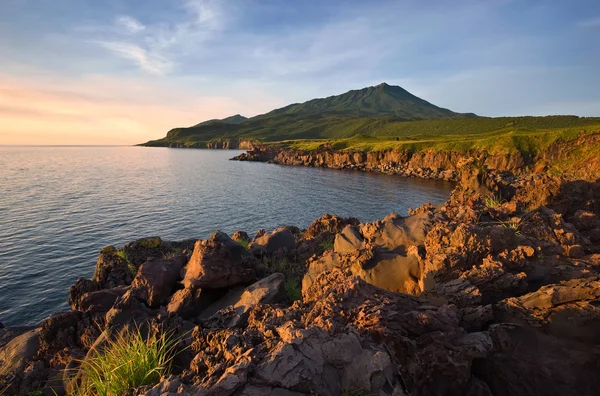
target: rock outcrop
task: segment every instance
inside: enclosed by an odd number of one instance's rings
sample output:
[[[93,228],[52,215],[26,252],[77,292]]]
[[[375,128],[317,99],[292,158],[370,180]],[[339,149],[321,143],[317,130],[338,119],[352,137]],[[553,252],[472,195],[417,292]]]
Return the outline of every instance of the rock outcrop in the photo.
[[[457,164],[455,178],[460,182],[447,203],[440,207],[425,205],[405,217],[395,214],[370,224],[325,214],[304,231],[285,226],[270,232],[262,230],[250,241],[247,233],[237,232],[234,239],[218,231],[207,240],[176,243],[149,237],[118,248],[102,249],[93,279],[79,279],[69,290],[70,311],[54,314],[34,329],[0,329],[0,393],[15,395],[65,393],[81,375],[80,361],[102,351],[123,328],[138,328],[144,334],[176,334],[182,336],[174,345],[173,369],[157,383],[130,391],[135,395],[331,395],[366,394],[389,395],[594,395],[600,388],[600,219],[600,184],[546,175],[489,172],[473,160]],[[499,167],[520,161],[506,157],[497,161]]]

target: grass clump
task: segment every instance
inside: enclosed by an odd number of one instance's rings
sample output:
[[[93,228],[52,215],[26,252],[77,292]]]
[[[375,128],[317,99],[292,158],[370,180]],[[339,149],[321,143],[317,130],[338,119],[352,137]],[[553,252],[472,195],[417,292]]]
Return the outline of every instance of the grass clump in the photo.
[[[296,279],[287,279],[285,282],[284,286],[286,295],[290,301],[291,302],[297,301],[302,299],[302,294],[301,289],[299,283]]]
[[[263,257],[263,263],[266,267],[270,273],[284,273],[285,271],[289,266],[289,264],[286,258],[276,259],[265,257],[264,259]]]
[[[34,390],[27,393],[27,396],[42,396],[43,394],[42,390],[40,389],[36,389],[38,390]]]
[[[498,196],[492,194],[485,198],[484,202],[486,206],[490,208],[494,208],[500,205],[504,202],[501,198],[502,197]]]
[[[101,396],[120,396],[131,390],[144,386],[151,386],[159,382],[161,377],[170,373],[172,360],[175,355],[174,347],[177,342],[177,339],[165,333],[151,335],[146,339],[140,330],[127,328],[119,333],[115,339],[110,341],[103,351],[95,354],[81,362],[82,381],[76,390],[75,395],[80,396],[86,395]]]
[[[129,271],[134,277],[137,273],[138,269],[131,261],[126,251],[122,250],[118,250],[117,252],[116,250],[116,255],[126,263]]]
[[[329,238],[320,243],[320,247],[324,250],[329,250],[333,249],[334,245],[334,241],[333,237],[331,238]]]
[[[241,237],[235,241],[246,250],[249,250],[250,246],[250,240],[246,238],[242,237]]]

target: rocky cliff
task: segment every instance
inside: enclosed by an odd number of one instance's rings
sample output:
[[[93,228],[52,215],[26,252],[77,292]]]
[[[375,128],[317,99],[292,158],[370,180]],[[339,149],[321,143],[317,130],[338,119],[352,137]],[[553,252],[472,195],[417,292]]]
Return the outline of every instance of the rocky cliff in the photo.
[[[156,238],[141,239],[117,249],[109,246],[101,251],[93,279],[79,279],[69,290],[70,311],[54,314],[35,329],[0,329],[0,391],[7,395],[63,394],[86,382],[85,359],[107,352],[111,341],[127,328],[139,328],[146,337],[159,333],[177,334],[171,369],[161,368],[162,377],[147,385],[132,386],[127,395],[414,395],[596,395],[600,386],[600,200],[600,183],[539,174],[518,174],[490,171],[474,158],[468,161],[450,156],[438,164],[452,164],[458,184],[449,201],[439,208],[427,204],[404,217],[394,213],[372,224],[325,215],[305,230],[287,226],[268,232],[261,230],[252,238],[240,231],[231,236],[216,231],[209,239],[169,242]],[[387,157],[370,158],[375,165],[380,158],[399,161],[404,159],[388,152]],[[505,159],[498,162],[509,166],[517,159]],[[413,165],[427,156],[415,156]]]
[[[470,150],[465,152],[434,150],[411,151],[387,150],[368,152],[358,151],[336,150],[326,143],[314,150],[307,151],[290,149],[280,145],[257,145],[247,152],[233,158],[234,160],[267,162],[285,165],[296,165],[380,172],[393,175],[448,180],[457,180],[458,170],[464,163],[474,160],[488,170],[498,172],[507,171],[515,174],[542,173],[551,169],[565,173],[568,177],[594,181],[600,176],[600,161],[597,153],[600,142],[600,133],[582,136],[575,141],[557,142],[535,155],[530,155],[524,152],[518,152],[503,154],[492,154],[479,150]]]

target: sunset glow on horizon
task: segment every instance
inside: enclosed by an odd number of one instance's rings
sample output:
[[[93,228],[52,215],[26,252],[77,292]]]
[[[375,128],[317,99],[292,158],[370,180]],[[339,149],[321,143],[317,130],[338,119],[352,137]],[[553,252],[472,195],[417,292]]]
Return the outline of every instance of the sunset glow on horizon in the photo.
[[[595,85],[600,66],[600,3],[584,0],[571,4],[542,4],[496,0],[483,3],[472,0],[432,5],[416,1],[346,2],[300,2],[294,3],[185,0],[171,2],[147,1],[142,8],[137,2],[122,0],[108,2],[61,0],[50,2],[27,0],[3,2],[0,6],[0,50],[3,60],[0,70],[0,144],[135,144],[163,137],[171,128],[196,124],[204,120],[240,114],[250,117],[282,106],[386,82],[403,87],[415,95],[458,112],[472,112],[486,116],[569,114],[600,117],[600,93]]]

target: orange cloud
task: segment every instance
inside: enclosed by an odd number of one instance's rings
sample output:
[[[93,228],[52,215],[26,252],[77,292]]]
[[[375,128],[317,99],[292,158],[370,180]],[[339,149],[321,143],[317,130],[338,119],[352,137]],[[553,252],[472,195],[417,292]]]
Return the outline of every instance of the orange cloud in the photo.
[[[276,103],[273,99],[240,101],[230,97],[198,94],[182,88],[176,82],[171,84],[157,80],[148,81],[132,78],[97,76],[86,76],[79,78],[57,80],[48,78],[26,79],[0,75],[0,144],[134,144],[162,137],[172,127],[192,125],[209,118],[220,118],[239,113],[251,115],[266,111],[274,107]]]

